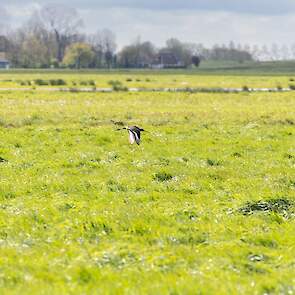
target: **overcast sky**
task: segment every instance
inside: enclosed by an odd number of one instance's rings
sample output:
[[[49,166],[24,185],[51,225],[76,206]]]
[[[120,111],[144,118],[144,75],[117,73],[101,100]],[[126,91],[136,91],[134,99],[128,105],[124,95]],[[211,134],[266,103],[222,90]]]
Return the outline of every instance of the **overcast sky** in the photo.
[[[109,28],[115,32],[120,46],[130,42],[140,35],[142,40],[150,40],[159,45],[163,45],[167,38],[176,37],[183,41],[189,41],[199,43],[203,43],[208,46],[218,43],[228,43],[233,39],[236,43],[263,44],[281,43],[288,44],[295,43],[294,29],[295,25],[295,0],[171,0],[70,0],[54,1],[77,8],[85,23],[84,30],[88,32],[94,32],[99,29]],[[18,26],[29,17],[32,12],[43,5],[52,2],[44,0],[0,0],[0,27],[4,22],[12,27]]]

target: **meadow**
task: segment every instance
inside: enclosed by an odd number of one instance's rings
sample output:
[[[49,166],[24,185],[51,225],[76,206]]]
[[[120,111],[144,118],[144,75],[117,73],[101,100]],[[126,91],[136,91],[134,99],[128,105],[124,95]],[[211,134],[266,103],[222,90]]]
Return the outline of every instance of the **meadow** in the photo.
[[[81,72],[63,70],[57,71],[56,70],[50,71],[43,70],[37,71],[23,71],[19,70],[14,72],[0,71],[0,88],[25,89],[72,88],[70,89],[93,88],[108,88],[119,82],[121,86],[128,88],[156,89],[159,88],[258,88],[284,88],[291,87],[295,90],[295,73],[283,74],[275,75],[270,71],[263,74],[241,74],[241,71],[234,73],[231,69],[217,71],[216,68],[212,74],[208,68],[203,71],[177,71],[173,70],[159,71],[140,70],[136,71],[79,71]]]
[[[0,294],[295,294],[295,288],[295,99],[293,93],[241,93],[237,94],[205,93],[132,93],[128,92],[98,93],[27,92],[14,90],[0,92]],[[258,77],[227,76],[185,75],[163,75],[149,76],[149,82],[144,74],[144,83],[167,85],[174,80],[208,86],[223,83],[228,86],[255,85],[260,87],[289,83],[290,76]],[[135,124],[145,129],[140,146],[130,146],[127,132],[117,131],[111,120]],[[135,86],[137,74],[95,75],[88,72],[86,80],[92,79],[103,87],[111,80],[126,79],[131,75]],[[41,75],[27,74],[29,78],[10,72],[1,75],[2,86],[13,85],[2,80],[32,80]],[[84,75],[64,74],[64,80],[84,79]]]

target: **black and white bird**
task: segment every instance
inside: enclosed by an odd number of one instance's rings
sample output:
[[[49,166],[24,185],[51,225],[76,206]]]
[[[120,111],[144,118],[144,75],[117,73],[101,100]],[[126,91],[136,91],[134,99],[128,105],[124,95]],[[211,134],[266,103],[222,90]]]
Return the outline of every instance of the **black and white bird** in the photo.
[[[141,131],[145,131],[145,130],[136,126],[127,126],[116,130],[124,130],[124,129],[128,131],[129,135],[129,140],[131,144],[134,144],[136,142],[138,146],[140,143],[141,135]]]

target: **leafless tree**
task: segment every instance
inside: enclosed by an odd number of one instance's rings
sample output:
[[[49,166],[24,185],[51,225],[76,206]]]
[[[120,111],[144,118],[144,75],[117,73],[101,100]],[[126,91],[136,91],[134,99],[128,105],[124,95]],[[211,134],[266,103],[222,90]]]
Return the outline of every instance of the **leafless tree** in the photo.
[[[141,42],[141,40],[138,36],[132,45],[126,46],[120,51],[119,56],[119,62],[121,66],[126,67],[146,67],[150,65],[155,60],[157,52],[157,50],[154,45],[150,42],[149,41]]]
[[[273,43],[271,47],[271,56],[272,60],[278,60],[280,59],[279,48],[277,44],[278,43]]]
[[[231,40],[228,47],[229,47],[230,50],[232,50],[236,49],[236,45],[235,45],[234,41]]]
[[[40,19],[43,24],[48,31],[52,31],[54,35],[57,48],[57,53],[56,57],[59,62],[61,62],[63,58],[66,47],[77,39],[78,33],[83,24],[82,18],[80,18],[76,9],[59,4],[48,4],[41,8],[40,15]]]
[[[105,29],[101,31],[102,37],[102,42],[104,50],[104,54],[107,67],[109,68],[111,67],[115,51],[117,46],[116,43],[116,39],[115,35],[112,31],[108,29]]]
[[[87,41],[91,44],[96,56],[96,63],[99,67],[106,66],[109,68],[111,67],[116,49],[117,48],[116,41],[116,37],[114,33],[110,30],[108,29],[102,29],[104,30],[99,30],[94,34],[89,36]]]
[[[250,52],[254,59],[256,60],[260,60],[261,58],[261,52],[259,46],[260,45],[254,44],[253,47],[252,47]]]
[[[290,58],[290,54],[288,46],[285,44],[280,48],[280,50],[282,58],[282,60],[289,60]]]
[[[164,51],[168,51],[174,54],[177,58],[180,61],[186,66],[190,65],[192,63],[191,59],[194,54],[193,49],[194,51],[192,44],[190,43],[184,43],[179,40],[175,38],[171,38],[166,41],[166,47],[161,50]]]
[[[88,42],[92,47],[95,54],[94,62],[94,66],[97,67],[103,67],[104,59],[104,54],[103,43],[101,33],[102,32],[98,31],[94,34],[92,34],[88,36]]]
[[[260,59],[263,61],[270,61],[271,59],[271,54],[269,50],[267,45],[265,44],[264,44],[261,49]]]

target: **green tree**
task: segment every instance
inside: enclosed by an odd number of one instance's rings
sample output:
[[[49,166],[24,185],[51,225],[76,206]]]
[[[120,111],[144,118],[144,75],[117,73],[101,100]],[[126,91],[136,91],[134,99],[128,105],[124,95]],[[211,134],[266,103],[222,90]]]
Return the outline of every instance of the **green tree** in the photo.
[[[74,67],[78,69],[82,68],[86,68],[90,66],[93,61],[94,57],[94,53],[90,45],[83,43],[74,43],[67,48],[65,56],[63,60],[63,64],[70,67]]]

